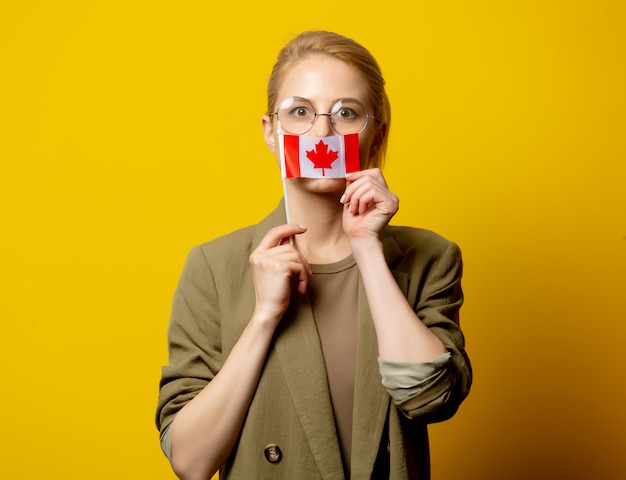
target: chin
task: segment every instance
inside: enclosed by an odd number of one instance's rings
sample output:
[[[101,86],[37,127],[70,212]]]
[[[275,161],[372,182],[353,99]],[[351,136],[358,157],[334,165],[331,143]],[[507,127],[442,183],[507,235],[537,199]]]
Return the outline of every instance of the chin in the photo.
[[[306,191],[320,193],[343,193],[346,187],[346,182],[344,178],[330,178],[326,179],[322,178],[318,178],[314,179],[310,178],[299,178],[297,179],[293,179],[298,186]]]

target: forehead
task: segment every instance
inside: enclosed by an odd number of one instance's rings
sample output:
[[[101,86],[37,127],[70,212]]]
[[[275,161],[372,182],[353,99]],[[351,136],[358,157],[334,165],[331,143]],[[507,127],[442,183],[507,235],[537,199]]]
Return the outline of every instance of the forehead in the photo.
[[[368,95],[368,85],[361,73],[354,67],[338,59],[324,55],[317,55],[303,60],[292,66],[286,73],[280,86],[277,99],[279,103],[287,97],[296,96],[307,98],[311,100],[317,108],[329,108],[336,100],[344,98],[354,98],[367,105]]]

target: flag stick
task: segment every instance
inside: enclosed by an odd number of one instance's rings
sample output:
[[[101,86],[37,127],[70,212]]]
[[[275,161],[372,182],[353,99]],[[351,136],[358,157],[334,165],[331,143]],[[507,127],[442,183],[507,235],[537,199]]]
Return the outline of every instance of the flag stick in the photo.
[[[283,178],[283,190],[284,202],[286,218],[286,222],[290,224],[289,206],[287,193],[286,178]]]
[[[281,132],[282,130],[279,121],[278,123],[279,141],[279,145],[282,181],[283,185],[283,191],[284,203],[286,219],[286,223],[289,224],[290,222],[289,205],[288,201],[287,188],[286,170],[284,150],[283,140]],[[289,238],[290,245],[294,245],[294,238],[292,234]]]

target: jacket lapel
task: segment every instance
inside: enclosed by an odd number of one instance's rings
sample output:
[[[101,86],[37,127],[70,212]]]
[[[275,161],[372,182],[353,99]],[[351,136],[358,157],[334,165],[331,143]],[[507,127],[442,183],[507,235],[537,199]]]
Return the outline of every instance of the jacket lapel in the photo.
[[[282,370],[311,451],[317,463],[321,475],[324,480],[343,480],[344,476],[329,390],[324,358],[310,303],[307,297],[294,292],[288,309],[285,313],[277,329],[273,347],[279,359]],[[285,223],[284,204],[282,200],[277,209],[262,221],[257,230],[254,248],[258,244],[270,228]]]
[[[274,344],[274,348],[279,358],[282,370],[311,451],[317,463],[322,478],[326,480],[343,480],[343,470],[330,396],[324,359],[310,304],[307,298],[296,293],[292,298],[291,305],[281,321]]]

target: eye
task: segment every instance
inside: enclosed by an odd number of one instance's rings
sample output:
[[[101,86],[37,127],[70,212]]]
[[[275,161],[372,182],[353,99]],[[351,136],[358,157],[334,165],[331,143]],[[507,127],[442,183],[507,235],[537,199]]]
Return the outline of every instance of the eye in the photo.
[[[345,120],[355,119],[358,115],[358,113],[354,110],[350,108],[346,107],[341,107],[335,114],[336,117]]]
[[[306,117],[310,115],[309,109],[303,106],[299,106],[294,108],[290,111],[290,115],[301,118]]]

